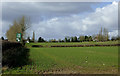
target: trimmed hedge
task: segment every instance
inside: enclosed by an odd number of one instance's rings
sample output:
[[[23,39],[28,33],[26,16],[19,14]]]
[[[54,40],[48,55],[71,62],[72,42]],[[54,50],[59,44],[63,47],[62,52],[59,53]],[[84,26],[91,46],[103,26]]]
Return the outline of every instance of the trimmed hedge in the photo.
[[[44,47],[41,45],[32,45],[32,47]]]
[[[88,47],[101,46],[120,46],[120,44],[103,44],[105,45],[99,44],[101,45],[97,44],[89,44],[85,45],[53,45],[50,47]]]
[[[22,46],[22,44],[21,43],[13,42],[3,41],[2,44],[2,65],[5,66],[12,67],[16,67],[24,65],[28,63],[29,59],[29,49],[25,48],[27,47]]]

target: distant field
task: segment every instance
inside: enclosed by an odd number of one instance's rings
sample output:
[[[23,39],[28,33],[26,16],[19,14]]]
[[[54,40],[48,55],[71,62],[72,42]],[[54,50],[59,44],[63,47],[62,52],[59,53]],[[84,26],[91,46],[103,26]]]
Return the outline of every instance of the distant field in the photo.
[[[108,41],[106,42],[67,42],[55,43],[34,43],[26,44],[27,47],[31,47],[33,45],[41,45],[45,46],[58,45],[78,45],[91,44],[118,44],[118,41]]]
[[[31,63],[27,65],[22,67],[23,68],[17,67],[19,68],[10,69],[3,72],[9,74],[9,73],[14,74],[39,74],[43,73],[52,74],[58,73],[63,74],[77,73],[84,74],[114,74],[118,72],[118,48],[117,46],[111,47],[75,47],[57,48],[33,48],[29,46],[34,44],[35,43],[30,43],[32,44],[26,44],[28,45],[30,49],[30,55]],[[57,44],[57,43],[36,43],[39,44],[46,45]],[[75,44],[73,43],[58,43],[60,44]],[[106,42],[105,44],[111,44],[112,42]],[[99,44],[93,42],[89,44]],[[77,44],[83,44],[81,43],[74,43]],[[87,42],[83,43],[85,44],[89,43]],[[101,41],[101,44],[103,44],[103,43]],[[113,43],[117,43],[118,42],[114,42]]]

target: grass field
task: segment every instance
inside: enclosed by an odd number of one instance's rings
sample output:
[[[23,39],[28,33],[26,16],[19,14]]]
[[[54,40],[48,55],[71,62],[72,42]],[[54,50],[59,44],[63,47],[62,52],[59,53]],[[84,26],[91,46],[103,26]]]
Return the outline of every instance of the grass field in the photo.
[[[34,44],[36,45],[37,44],[39,45],[40,44],[47,46],[45,45],[59,44],[57,43],[56,43],[31,43],[26,45],[30,48],[30,55],[31,63],[22,67],[22,68],[20,67],[9,69],[5,71],[3,71],[3,73],[8,74],[39,74],[43,73],[52,74],[58,73],[59,74],[68,74],[72,73],[89,74],[114,74],[118,72],[118,48],[117,46],[111,47],[76,47],[52,48],[35,48],[29,47]],[[82,44],[83,43],[59,43],[60,44]],[[107,42],[105,44],[109,44],[112,42]],[[83,44],[88,44],[87,42],[84,42]],[[89,44],[94,44],[94,43],[94,42],[90,43]],[[114,42],[112,43],[116,43],[118,42]],[[99,43],[95,43],[96,44],[98,44]],[[101,44],[103,43],[102,41]]]

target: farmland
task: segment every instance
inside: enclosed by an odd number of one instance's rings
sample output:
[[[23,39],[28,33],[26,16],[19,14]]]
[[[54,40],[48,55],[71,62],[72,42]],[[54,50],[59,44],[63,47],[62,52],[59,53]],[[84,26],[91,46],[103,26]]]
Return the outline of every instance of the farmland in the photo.
[[[30,50],[30,63],[27,65],[20,67],[18,67],[10,69],[10,68],[2,72],[5,74],[72,74],[76,73],[85,74],[116,74],[118,71],[118,48],[117,46],[107,47],[63,47],[59,47],[51,48],[47,47],[39,48],[35,48],[31,47],[31,45],[38,44],[38,45],[42,45],[47,46],[45,45],[62,44],[66,45],[71,44],[79,44],[79,43],[31,43],[26,45]],[[101,42],[102,45],[102,43],[109,44],[112,42]],[[88,44],[87,42],[82,43],[84,44]],[[92,44],[94,44],[94,42],[89,43]],[[116,43],[118,42],[114,42],[112,43]],[[96,44],[98,44],[97,41]]]

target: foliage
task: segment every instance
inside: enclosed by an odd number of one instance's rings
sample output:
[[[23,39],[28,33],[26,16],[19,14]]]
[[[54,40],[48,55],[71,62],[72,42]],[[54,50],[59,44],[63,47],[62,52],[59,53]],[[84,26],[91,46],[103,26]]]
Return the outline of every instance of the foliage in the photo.
[[[21,66],[27,64],[29,57],[29,49],[26,48],[21,45],[23,44],[11,42],[2,42],[2,55],[3,53],[2,58],[2,65],[5,66],[12,67],[16,67]]]
[[[30,43],[31,40],[29,36],[27,39]]]
[[[58,42],[64,42],[64,40],[59,39]]]
[[[65,37],[65,42],[70,42],[70,37]]]
[[[78,40],[76,36],[74,38],[74,42],[78,42]]]
[[[89,41],[89,37],[87,36],[85,36],[85,41]]]
[[[117,36],[115,37],[114,35],[111,39],[113,41],[117,41],[118,40],[119,42],[120,38],[119,36]]]
[[[38,42],[45,42],[45,40],[41,37],[39,37]]]
[[[50,42],[59,42],[55,39],[51,39],[51,40],[48,41]]]
[[[92,36],[89,36],[89,41],[93,41]]]
[[[1,40],[4,40],[4,37],[1,37]]]
[[[79,37],[80,41],[81,42],[85,41],[85,37],[83,36],[81,36]]]
[[[108,41],[109,40],[108,31],[105,27],[103,32],[102,27],[101,28],[101,29],[99,33],[97,39],[98,37],[98,41]]]
[[[20,18],[21,19],[17,21],[17,20],[14,21],[12,26],[11,24],[9,30],[7,30],[6,35],[9,41],[16,41],[16,35],[17,33],[21,33],[22,35],[22,40],[23,40],[26,34],[26,32],[25,34],[26,30],[30,27],[30,21],[31,20],[27,19],[28,18],[24,16]]]

